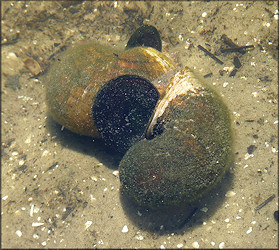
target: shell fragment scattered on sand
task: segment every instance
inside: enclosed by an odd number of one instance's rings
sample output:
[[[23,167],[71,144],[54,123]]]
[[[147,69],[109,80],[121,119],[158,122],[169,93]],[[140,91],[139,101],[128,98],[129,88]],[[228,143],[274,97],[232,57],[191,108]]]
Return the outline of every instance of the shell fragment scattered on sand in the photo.
[[[225,195],[227,197],[233,197],[236,193],[233,191],[232,190],[228,191]]]
[[[225,244],[226,243],[222,242],[219,244],[219,249],[220,249],[224,248]]]
[[[250,234],[252,231],[252,227],[248,227],[250,228],[246,231],[246,234]]]
[[[19,237],[23,236],[22,235],[22,232],[19,230],[17,230],[16,233],[18,236]]]
[[[193,248],[197,248],[195,249],[199,248],[199,243],[196,241],[192,243]]]
[[[125,224],[122,230],[122,233],[127,233],[128,232],[128,228]]]
[[[34,227],[38,227],[44,225],[44,223],[37,222],[33,222],[32,225]]]
[[[90,227],[92,225],[92,221],[87,221],[85,224],[86,229]]]

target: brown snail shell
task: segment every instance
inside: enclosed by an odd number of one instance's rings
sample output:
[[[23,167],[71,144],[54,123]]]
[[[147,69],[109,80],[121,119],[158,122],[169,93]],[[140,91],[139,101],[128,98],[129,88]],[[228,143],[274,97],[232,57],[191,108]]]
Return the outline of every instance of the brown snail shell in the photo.
[[[173,63],[160,52],[150,47],[137,47],[122,51],[117,51],[105,46],[94,43],[84,43],[72,47],[63,52],[57,59],[50,69],[46,77],[46,100],[50,113],[55,120],[66,128],[78,134],[96,137],[100,137],[98,130],[96,128],[92,115],[92,107],[96,96],[99,90],[110,80],[122,75],[136,75],[152,81],[175,67]]]
[[[230,116],[227,108],[217,93],[204,84],[188,67],[174,74],[156,107],[152,118],[146,131],[146,138],[134,144],[125,154],[119,166],[120,178],[123,191],[139,205],[151,209],[167,209],[179,207],[192,202],[204,196],[221,178],[228,168],[232,157],[232,134],[230,122]]]
[[[120,163],[119,167],[122,190],[140,206],[152,209],[168,209],[190,203],[203,196],[221,179],[230,164],[232,153],[232,132],[229,111],[217,93],[205,84],[188,67],[175,73],[175,67],[171,61],[156,49],[148,47],[134,47],[148,43],[149,35],[144,33],[145,29],[154,32],[149,26],[137,29],[135,37],[141,43],[128,42],[132,47],[124,51],[117,51],[95,43],[86,43],[77,45],[65,51],[54,64],[47,75],[46,98],[50,113],[56,121],[70,130],[77,133],[94,137],[102,137],[107,144],[121,152],[126,152]],[[156,46],[160,49],[160,42],[156,42]]]

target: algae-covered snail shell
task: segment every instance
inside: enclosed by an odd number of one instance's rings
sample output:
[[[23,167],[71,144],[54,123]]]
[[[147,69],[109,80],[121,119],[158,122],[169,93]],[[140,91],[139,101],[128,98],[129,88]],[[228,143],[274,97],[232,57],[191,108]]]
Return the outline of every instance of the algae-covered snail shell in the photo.
[[[94,43],[85,43],[74,46],[64,51],[50,69],[46,77],[46,99],[50,113],[56,121],[72,131],[77,133],[94,137],[100,137],[111,147],[125,154],[119,165],[120,178],[122,190],[126,194],[140,206],[155,209],[167,209],[181,206],[194,201],[203,196],[218,182],[227,170],[231,160],[232,152],[232,135],[229,111],[218,94],[209,87],[187,67],[181,70],[176,70],[172,61],[161,53],[161,42],[158,31],[152,26],[145,25],[139,28],[131,37],[124,51],[119,51]]]

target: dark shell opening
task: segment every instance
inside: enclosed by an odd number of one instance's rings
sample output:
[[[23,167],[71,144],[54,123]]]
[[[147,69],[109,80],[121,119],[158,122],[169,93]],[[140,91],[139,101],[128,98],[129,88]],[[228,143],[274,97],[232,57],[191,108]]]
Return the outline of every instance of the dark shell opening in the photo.
[[[96,97],[92,108],[93,118],[97,128],[100,134],[106,143],[107,144],[120,152],[125,152],[136,142],[143,138],[147,125],[159,98],[159,94],[156,88],[147,80],[141,77],[134,75],[123,75],[109,81],[98,93]]]
[[[143,46],[155,48],[156,50],[161,51],[162,49],[162,44],[159,32],[158,31],[154,26],[148,25],[143,25],[134,32],[130,38],[126,46],[126,49],[132,48],[134,47]]]

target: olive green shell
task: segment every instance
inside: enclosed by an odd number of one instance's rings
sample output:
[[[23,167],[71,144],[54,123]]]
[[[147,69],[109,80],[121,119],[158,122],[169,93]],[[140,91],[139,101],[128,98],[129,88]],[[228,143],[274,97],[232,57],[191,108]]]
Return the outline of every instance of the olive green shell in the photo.
[[[158,103],[155,112],[160,112],[153,129],[154,138],[142,140],[131,147],[124,156],[119,167],[122,190],[139,205],[152,209],[167,209],[181,206],[194,201],[201,197],[217,183],[227,170],[231,160],[232,152],[232,135],[229,111],[219,96],[212,90],[201,83],[189,69],[185,69],[182,73],[178,73],[172,80],[165,93],[166,101],[162,100]]]
[[[213,187],[221,178],[227,170],[232,158],[232,135],[229,111],[219,96],[207,86],[187,68],[177,73],[169,80],[169,75],[173,72],[175,67],[169,59],[153,48],[147,47],[136,47],[123,51],[119,51],[94,43],[84,43],[69,48],[58,57],[46,76],[46,101],[51,115],[56,121],[70,130],[77,133],[94,137],[100,137],[92,116],[92,108],[96,97],[99,92],[110,80],[123,75],[134,75],[142,77],[152,82],[160,94],[160,98],[156,106],[146,131],[147,138],[135,143],[126,153],[120,163],[119,168],[122,190],[139,205],[152,209],[168,209],[190,203],[201,197]]]
[[[51,67],[45,78],[46,86],[46,100],[50,113],[55,120],[66,128],[79,134],[95,137],[99,137],[99,134],[94,124],[92,113],[92,106],[96,95],[101,88],[110,80],[118,76],[127,74],[141,76],[151,81],[174,68],[173,62],[155,49],[148,47],[137,47],[123,51],[114,50],[108,47],[91,42],[77,45],[72,47],[61,53]]]

